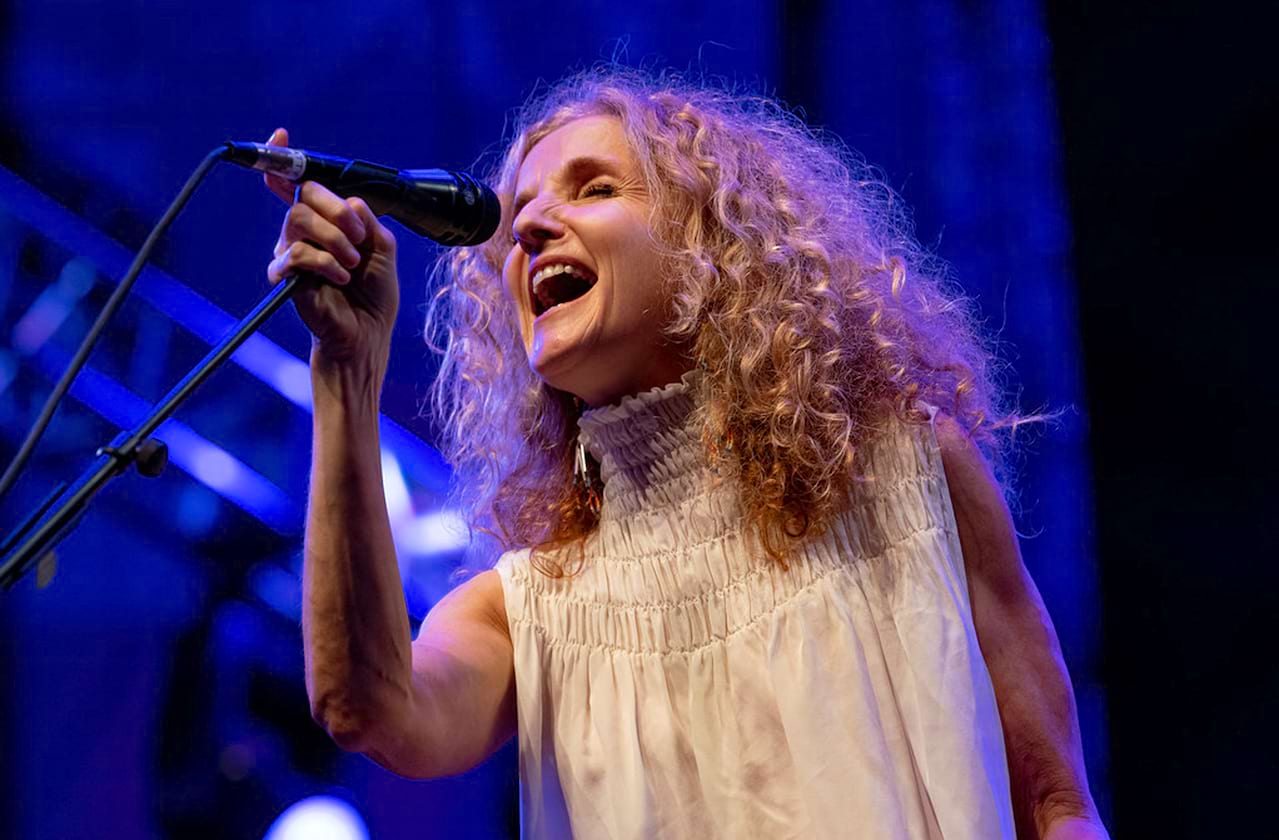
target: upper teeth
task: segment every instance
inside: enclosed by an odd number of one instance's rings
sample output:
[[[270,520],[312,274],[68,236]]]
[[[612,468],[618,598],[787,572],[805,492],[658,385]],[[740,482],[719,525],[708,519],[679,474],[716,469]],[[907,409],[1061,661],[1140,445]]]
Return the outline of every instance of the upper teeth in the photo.
[[[532,283],[533,291],[536,292],[541,283],[546,279],[561,273],[569,273],[575,276],[585,279],[589,279],[587,274],[580,269],[568,264],[559,263],[550,265],[540,269],[535,273]]]

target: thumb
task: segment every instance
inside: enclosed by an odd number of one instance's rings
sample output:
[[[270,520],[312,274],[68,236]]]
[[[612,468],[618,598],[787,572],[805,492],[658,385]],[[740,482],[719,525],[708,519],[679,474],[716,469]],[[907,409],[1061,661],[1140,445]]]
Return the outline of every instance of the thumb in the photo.
[[[270,174],[264,174],[263,179],[265,184],[270,191],[282,200],[289,204],[293,203],[294,184],[283,178]],[[289,142],[289,135],[287,129],[281,127],[275,129],[267,140],[265,145],[287,147]]]

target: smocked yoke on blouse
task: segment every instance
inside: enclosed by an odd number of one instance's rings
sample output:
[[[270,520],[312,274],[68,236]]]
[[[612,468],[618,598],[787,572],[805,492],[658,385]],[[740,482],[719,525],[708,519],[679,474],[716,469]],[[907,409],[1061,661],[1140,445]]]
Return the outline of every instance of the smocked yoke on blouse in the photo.
[[[931,427],[894,424],[862,450],[865,481],[855,486],[850,506],[822,534],[807,539],[785,570],[769,559],[743,529],[735,489],[709,469],[690,419],[693,378],[588,413],[580,420],[580,437],[600,464],[605,484],[599,530],[588,542],[580,573],[553,580],[530,567],[528,550],[509,552],[498,561],[514,649],[523,830],[525,838],[838,838],[982,840],[1014,837],[1004,746],[993,691],[974,631],[961,552],[936,438]]]

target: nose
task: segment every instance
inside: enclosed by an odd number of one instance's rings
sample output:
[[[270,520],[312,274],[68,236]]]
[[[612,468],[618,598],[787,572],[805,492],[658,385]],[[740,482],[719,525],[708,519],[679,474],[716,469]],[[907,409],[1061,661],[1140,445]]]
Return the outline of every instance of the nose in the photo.
[[[533,254],[541,251],[548,241],[562,237],[564,233],[564,225],[555,212],[555,207],[552,202],[535,198],[526,204],[517,215],[513,223],[513,236],[515,240],[526,253]]]

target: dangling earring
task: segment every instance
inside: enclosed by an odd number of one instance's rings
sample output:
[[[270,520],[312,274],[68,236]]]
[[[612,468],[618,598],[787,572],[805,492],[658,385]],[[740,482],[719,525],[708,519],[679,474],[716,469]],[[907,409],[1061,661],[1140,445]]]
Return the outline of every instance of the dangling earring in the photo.
[[[729,468],[726,464],[727,460],[732,457],[734,450],[734,440],[731,432],[727,432],[720,436],[718,443],[712,446],[710,451],[711,459],[711,469],[714,474],[722,477],[728,474]]]
[[[587,506],[593,514],[598,514],[601,506],[601,500],[590,472],[586,450],[580,438],[576,442],[575,450],[574,477],[575,482],[586,491],[586,502]]]
[[[585,492],[586,499],[585,504],[591,515],[598,516],[601,506],[601,498],[591,474],[586,449],[579,435],[575,443],[573,472],[575,485]],[[574,412],[579,419],[587,408],[586,403],[580,397],[574,396],[572,402]]]

